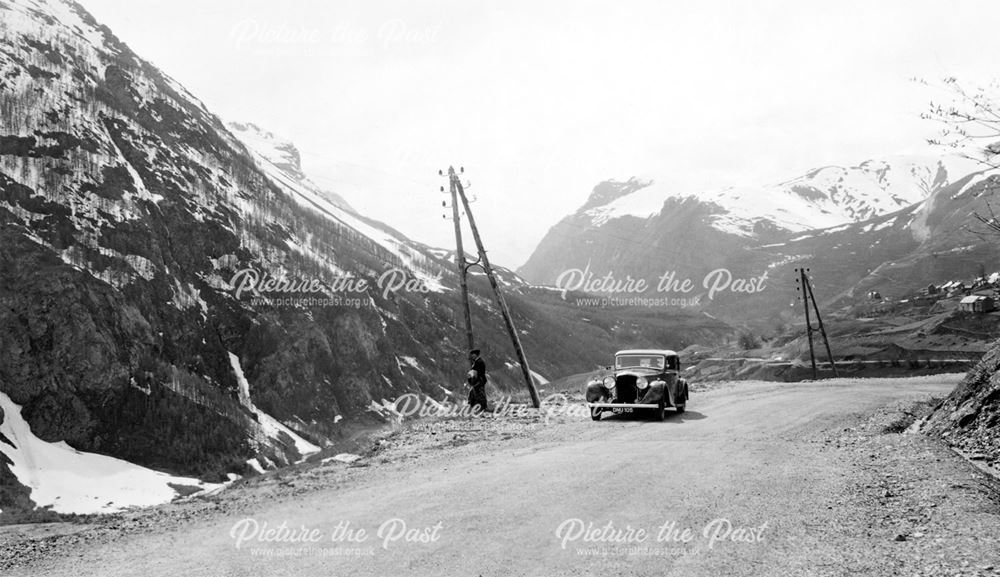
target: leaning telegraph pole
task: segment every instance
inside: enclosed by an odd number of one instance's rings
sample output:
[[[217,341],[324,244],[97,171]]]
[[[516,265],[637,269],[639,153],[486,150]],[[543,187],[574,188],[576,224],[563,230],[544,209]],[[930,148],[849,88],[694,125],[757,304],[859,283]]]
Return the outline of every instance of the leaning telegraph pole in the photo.
[[[456,241],[456,266],[458,270],[463,306],[467,343],[467,350],[472,350],[474,346],[474,337],[473,333],[467,279],[467,264],[465,257],[458,204],[458,190],[453,168],[449,168],[449,174],[451,178],[450,191],[452,200],[453,218]]]
[[[805,288],[806,276],[805,269],[796,269],[799,273],[800,277],[797,281],[801,286],[796,289],[801,289],[805,313],[806,328],[813,376],[813,380],[818,380],[817,366],[815,356],[813,342],[813,329],[811,324],[809,308],[809,296]]]
[[[812,302],[817,319],[819,329],[824,341],[825,348],[828,356],[829,361],[835,377],[839,377],[839,375],[832,354],[829,342],[823,323],[810,281],[807,274],[804,275],[805,286],[808,291],[809,297]]]
[[[531,375],[530,369],[508,307],[495,276],[491,266],[468,201],[465,195],[464,188],[458,176],[452,167],[449,167],[449,176],[452,188],[456,190],[464,208],[478,250],[479,260],[476,264],[480,265],[486,273],[496,297],[506,328],[511,338],[534,408],[540,408],[540,400]]]
[[[809,268],[795,269],[799,274],[799,278],[795,282],[800,285],[796,290],[801,290],[805,314],[807,335],[809,343],[810,355],[814,380],[818,378],[816,361],[813,343],[813,332],[817,329],[813,329],[810,318],[810,300],[818,322],[818,329],[823,339],[829,362],[833,371],[835,376],[840,377],[836,367],[817,303],[815,297],[808,275]]]

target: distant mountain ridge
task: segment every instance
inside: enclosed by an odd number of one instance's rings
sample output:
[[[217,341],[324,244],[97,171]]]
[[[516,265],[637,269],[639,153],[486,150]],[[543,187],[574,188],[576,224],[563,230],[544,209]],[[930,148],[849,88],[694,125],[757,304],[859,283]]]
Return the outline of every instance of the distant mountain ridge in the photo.
[[[696,196],[668,189],[647,178],[599,183],[585,204],[553,226],[518,273],[531,283],[553,285],[567,270],[587,270],[595,277],[644,278],[653,294],[659,275],[691,279],[694,287],[687,297],[702,297],[696,310],[711,312],[733,322],[767,323],[789,314],[789,304],[797,301],[794,267],[810,267],[822,299],[841,302],[862,297],[867,290],[880,290],[887,295],[902,295],[934,283],[974,277],[980,267],[995,271],[1000,244],[975,233],[973,212],[987,213],[987,202],[997,188],[998,173],[961,158],[908,156],[866,161],[852,167],[823,167],[770,187],[735,187]],[[705,275],[723,268],[736,279],[766,278],[766,289],[754,295],[718,292],[710,299]]]
[[[794,232],[831,227],[881,216],[923,200],[938,190],[976,170],[975,163],[959,157],[898,156],[880,160],[869,160],[852,167],[828,166],[812,170],[802,176],[771,186],[732,187],[695,194],[674,190],[651,179],[632,178],[627,181],[608,181],[598,185],[579,212],[587,214],[595,226],[612,219],[630,216],[647,218],[659,212],[665,200],[691,198],[717,207],[711,224],[722,231],[743,236],[753,236],[764,231],[782,230]]]

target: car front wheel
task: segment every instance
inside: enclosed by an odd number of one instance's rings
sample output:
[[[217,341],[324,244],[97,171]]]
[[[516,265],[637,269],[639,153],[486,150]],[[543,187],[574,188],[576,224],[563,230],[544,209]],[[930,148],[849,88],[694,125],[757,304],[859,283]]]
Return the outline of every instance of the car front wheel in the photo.
[[[656,417],[658,421],[664,421],[665,417],[665,403],[662,399],[658,404],[656,411]]]
[[[592,420],[597,421],[601,420],[602,409],[599,407],[595,407],[591,408],[591,416]]]
[[[679,404],[677,405],[676,406],[676,412],[679,413],[684,413],[686,409],[686,404]]]

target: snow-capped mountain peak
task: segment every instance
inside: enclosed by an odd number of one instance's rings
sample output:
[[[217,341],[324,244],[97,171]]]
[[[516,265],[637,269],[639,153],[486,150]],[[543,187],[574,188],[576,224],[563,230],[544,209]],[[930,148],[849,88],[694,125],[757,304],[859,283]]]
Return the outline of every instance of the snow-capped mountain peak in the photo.
[[[288,174],[301,178],[305,178],[301,165],[300,153],[293,143],[289,140],[250,122],[229,122],[227,125],[231,132],[254,153],[261,156]]]
[[[980,169],[974,162],[960,157],[895,156],[882,159],[869,160],[852,167],[827,166],[811,170],[804,175],[775,185],[730,187],[696,194],[676,190],[652,180],[642,181],[633,178],[612,188],[624,191],[604,204],[594,206],[594,195],[582,209],[593,225],[599,226],[612,219],[628,216],[646,218],[659,214],[666,199],[692,198],[715,206],[717,210],[712,217],[712,225],[721,231],[742,236],[755,236],[761,227],[796,232],[833,227],[866,220],[896,211],[922,201],[934,192]]]
[[[297,184],[310,190],[341,209],[352,212],[357,212],[341,195],[321,187],[308,178],[301,166],[301,156],[297,147],[289,140],[250,122],[228,122],[227,127],[232,133],[252,154],[258,161],[275,168],[285,177],[289,178]]]

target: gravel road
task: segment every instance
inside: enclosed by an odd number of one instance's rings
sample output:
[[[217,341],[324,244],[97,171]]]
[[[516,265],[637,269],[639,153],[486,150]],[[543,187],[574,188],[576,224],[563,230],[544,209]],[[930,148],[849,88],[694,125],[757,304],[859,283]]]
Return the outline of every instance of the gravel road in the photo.
[[[1000,495],[994,480],[930,438],[901,433],[922,401],[945,396],[956,383],[954,376],[905,379],[846,379],[794,384],[742,382],[692,394],[687,414],[670,414],[664,423],[612,415],[597,423],[577,416],[444,419],[419,423],[385,438],[378,450],[352,466],[336,462],[270,476],[209,499],[194,499],[155,510],[127,515],[63,536],[1,541],[8,575],[217,576],[589,575],[1000,575]]]

